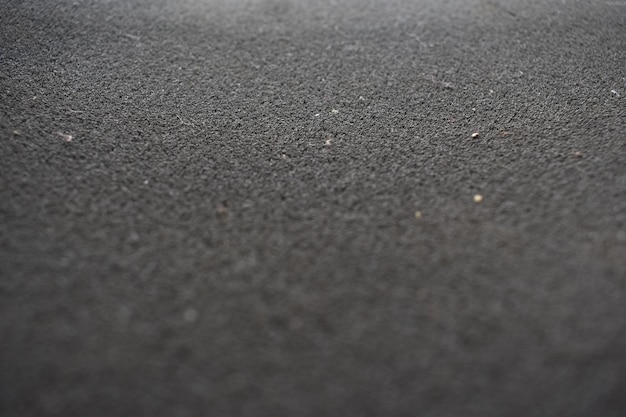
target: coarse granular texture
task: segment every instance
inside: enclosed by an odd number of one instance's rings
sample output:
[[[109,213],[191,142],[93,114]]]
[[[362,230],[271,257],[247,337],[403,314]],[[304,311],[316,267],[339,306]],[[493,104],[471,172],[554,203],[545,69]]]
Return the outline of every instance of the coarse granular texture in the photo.
[[[346,0],[0,0],[0,415],[10,417],[51,416],[249,416],[620,417],[626,415],[626,4],[621,1],[526,0],[368,1]]]

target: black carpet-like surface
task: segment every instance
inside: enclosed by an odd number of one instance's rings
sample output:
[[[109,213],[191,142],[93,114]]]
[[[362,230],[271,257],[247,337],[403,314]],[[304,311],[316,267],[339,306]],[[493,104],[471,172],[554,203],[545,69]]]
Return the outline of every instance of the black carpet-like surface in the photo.
[[[526,0],[370,1],[208,0],[0,0],[0,415],[18,416],[625,416],[626,404],[626,3],[620,1]]]

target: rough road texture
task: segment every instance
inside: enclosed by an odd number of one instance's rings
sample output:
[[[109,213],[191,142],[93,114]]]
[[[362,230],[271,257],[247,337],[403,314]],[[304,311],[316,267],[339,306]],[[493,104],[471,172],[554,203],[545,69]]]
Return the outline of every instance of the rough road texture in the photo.
[[[61,0],[0,0],[0,416],[625,416],[626,405],[626,3],[620,1],[528,0],[369,1]]]

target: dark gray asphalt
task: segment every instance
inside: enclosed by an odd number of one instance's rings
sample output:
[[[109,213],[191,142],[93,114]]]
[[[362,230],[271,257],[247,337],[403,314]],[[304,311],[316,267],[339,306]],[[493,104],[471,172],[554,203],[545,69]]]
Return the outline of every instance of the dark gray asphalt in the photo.
[[[524,0],[372,1],[207,0],[0,0],[0,416],[626,416],[626,14],[625,1]]]

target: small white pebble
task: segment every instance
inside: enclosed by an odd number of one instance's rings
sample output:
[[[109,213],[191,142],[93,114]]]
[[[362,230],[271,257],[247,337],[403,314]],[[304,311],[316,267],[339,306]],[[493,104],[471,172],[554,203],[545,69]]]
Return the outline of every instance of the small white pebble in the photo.
[[[73,140],[73,136],[68,134],[60,133],[62,132],[57,132],[57,136],[58,134],[64,141],[69,143],[70,142]]]
[[[473,198],[473,200],[475,203],[479,203],[483,200],[483,196],[479,194],[475,194]]]
[[[471,137],[474,138],[480,137],[478,136],[480,135],[479,132],[475,132],[471,134]]]
[[[421,219],[422,217],[422,213],[420,211],[416,211],[415,214],[415,218],[417,219]]]
[[[332,109],[331,112],[331,113],[336,114],[340,113],[338,112],[340,111],[336,109]]]
[[[149,183],[149,180],[147,179],[142,182],[146,185]]]

